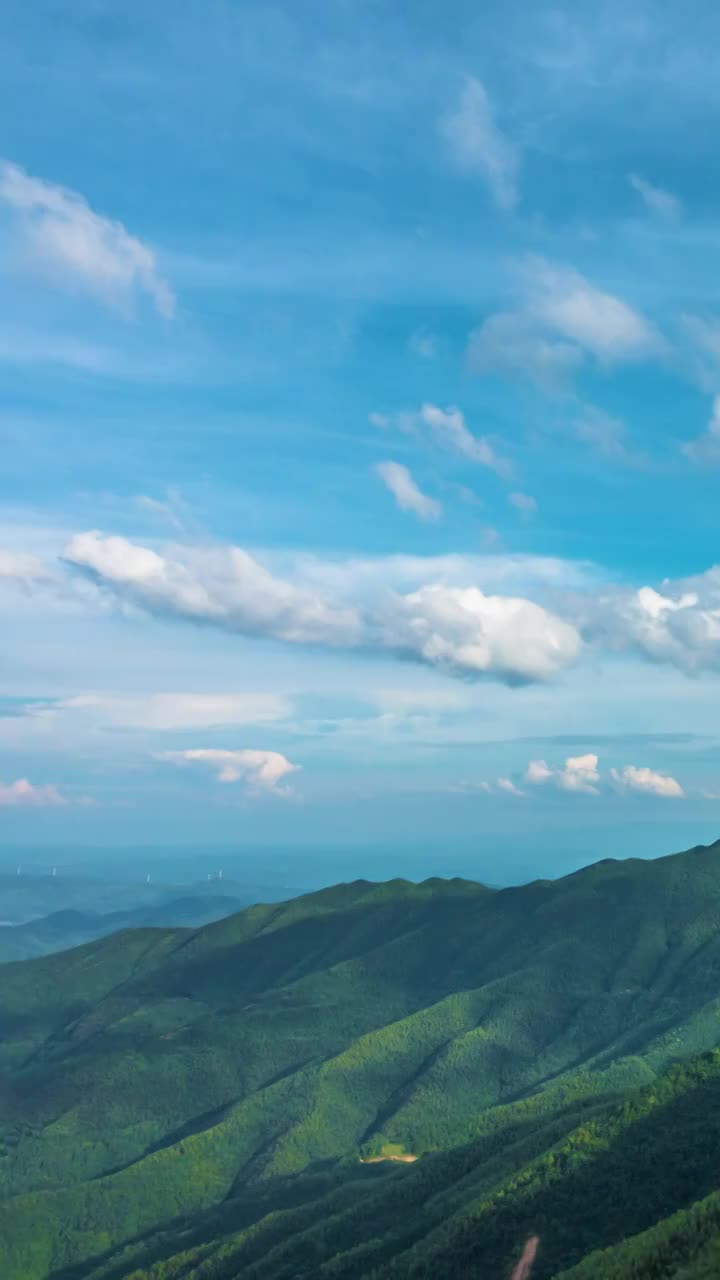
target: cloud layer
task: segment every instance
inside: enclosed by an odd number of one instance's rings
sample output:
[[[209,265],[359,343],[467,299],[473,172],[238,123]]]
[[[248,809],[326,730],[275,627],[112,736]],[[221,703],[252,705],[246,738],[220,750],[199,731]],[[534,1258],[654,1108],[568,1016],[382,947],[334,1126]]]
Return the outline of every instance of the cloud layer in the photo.
[[[238,694],[161,693],[138,697],[96,693],[85,693],[47,705],[43,704],[40,714],[77,713],[119,728],[138,728],[161,731],[171,731],[176,729],[270,723],[289,717],[291,710],[289,700],[275,693],[249,692]]]

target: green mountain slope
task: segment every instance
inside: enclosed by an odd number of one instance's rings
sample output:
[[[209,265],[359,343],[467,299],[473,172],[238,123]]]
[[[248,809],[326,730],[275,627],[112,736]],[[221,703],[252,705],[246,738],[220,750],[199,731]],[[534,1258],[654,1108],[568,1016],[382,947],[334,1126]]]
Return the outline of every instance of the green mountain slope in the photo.
[[[681,1210],[644,1232],[625,1241],[615,1247],[594,1252],[576,1267],[564,1273],[561,1280],[625,1280],[626,1276],[638,1280],[715,1280],[720,1274],[720,1193],[715,1192],[686,1210]]]
[[[659,1228],[611,1253],[594,1254],[568,1272],[564,1269],[592,1251],[658,1221],[670,1205],[690,1205],[718,1180],[716,1157],[720,1133],[720,1053],[715,1052],[669,1070],[652,1087],[636,1091],[623,1102],[587,1108],[583,1119],[569,1108],[551,1124],[528,1131],[516,1115],[499,1140],[481,1140],[454,1151],[427,1156],[415,1165],[379,1175],[348,1166],[324,1187],[306,1177],[296,1180],[295,1195],[306,1192],[302,1203],[286,1205],[292,1184],[275,1188],[272,1213],[245,1193],[193,1226],[202,1243],[167,1255],[168,1241],[147,1241],[135,1258],[148,1280],[195,1274],[215,1280],[241,1276],[249,1280],[289,1280],[299,1274],[339,1278],[371,1277],[375,1280],[411,1280],[429,1276],[460,1280],[468,1276],[508,1276],[524,1242],[536,1234],[540,1241],[532,1279],[594,1280],[632,1275],[624,1255],[657,1259]],[[718,1204],[712,1199],[680,1216],[673,1227],[673,1249],[677,1261],[679,1228],[684,1227],[685,1240],[698,1237],[698,1213],[703,1211],[702,1247],[713,1248],[713,1216]],[[126,1275],[134,1256],[128,1251],[118,1271],[119,1260],[85,1273],[94,1278]],[[616,1251],[619,1259],[615,1272],[608,1271]]]
[[[224,1275],[253,1275],[271,1249],[287,1250],[287,1276],[300,1274],[304,1246],[293,1213],[312,1228],[307,1275],[439,1275],[428,1230],[396,1241],[398,1213],[436,1223],[441,1246],[457,1212],[451,1251],[472,1260],[481,1221],[487,1261],[509,1267],[526,1234],[541,1234],[536,1280],[641,1230],[715,1189],[698,1155],[698,1175],[680,1196],[670,1188],[641,1214],[623,1207],[612,1236],[580,1231],[584,1211],[568,1210],[572,1247],[553,1242],[546,1227],[578,1179],[532,1169],[565,1140],[572,1145],[559,1170],[571,1169],[587,1123],[611,1126],[588,1143],[602,1178],[606,1168],[596,1151],[622,1149],[623,1124],[613,1111],[622,1097],[632,1109],[674,1061],[720,1045],[720,844],[655,861],[604,862],[561,880],[494,892],[464,880],[343,885],[282,904],[257,906],[198,930],[132,930],[53,957],[3,967],[0,995],[0,1230],[7,1280],[130,1272],[143,1248],[159,1259],[178,1254],[178,1231],[199,1233],[204,1250],[244,1250]],[[672,1074],[662,1083],[664,1108],[677,1095],[699,1097],[700,1086],[680,1085]],[[359,1162],[389,1151],[423,1156],[416,1164]],[[709,1106],[717,1064],[713,1056],[698,1069]],[[192,1261],[167,1275],[217,1274]],[[359,1250],[355,1271],[336,1255]],[[242,1241],[222,1240],[247,1231],[258,1256]],[[405,1204],[384,1226],[395,1195]],[[502,1216],[509,1197],[522,1211]],[[673,1125],[692,1121],[679,1111]]]

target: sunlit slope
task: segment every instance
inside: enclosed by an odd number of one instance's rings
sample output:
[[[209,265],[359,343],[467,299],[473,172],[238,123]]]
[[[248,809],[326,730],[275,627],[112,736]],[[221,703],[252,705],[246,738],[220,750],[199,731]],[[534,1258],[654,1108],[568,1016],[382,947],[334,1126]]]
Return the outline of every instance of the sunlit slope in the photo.
[[[324,1181],[309,1175],[277,1184],[273,1199],[254,1199],[248,1191],[171,1237],[157,1237],[81,1274],[98,1280],[127,1275],[162,1280],[177,1276],[201,1276],[206,1280],[265,1280],[294,1280],[299,1275],[338,1280],[464,1280],[468,1277],[508,1277],[524,1243],[533,1234],[541,1240],[532,1280],[626,1280],[666,1275],[652,1269],[662,1258],[691,1262],[716,1255],[717,1196],[694,1207],[719,1181],[716,1157],[720,1135],[720,1053],[713,1052],[672,1068],[647,1088],[629,1091],[624,1100],[562,1108],[550,1123],[526,1108],[510,1107],[502,1130],[454,1150],[426,1156],[421,1162],[369,1176],[366,1167],[344,1166]],[[673,1208],[682,1208],[681,1216],[650,1229]]]
[[[573,1109],[649,1082],[674,1059],[720,1043],[720,852],[716,846],[656,861],[605,862],[559,881],[494,892],[464,881],[345,885],[283,904],[255,907],[199,930],[130,931],[52,958],[3,967],[0,997],[3,1155],[0,1159],[0,1190],[6,1199],[0,1230],[8,1255],[7,1280],[44,1276],[200,1213],[342,1159],[355,1177],[386,1177],[387,1166],[359,1166],[358,1156],[379,1153],[388,1142],[415,1155],[486,1140],[519,1123],[541,1144],[543,1126],[575,1118]],[[393,1177],[420,1176],[426,1160],[388,1170]]]

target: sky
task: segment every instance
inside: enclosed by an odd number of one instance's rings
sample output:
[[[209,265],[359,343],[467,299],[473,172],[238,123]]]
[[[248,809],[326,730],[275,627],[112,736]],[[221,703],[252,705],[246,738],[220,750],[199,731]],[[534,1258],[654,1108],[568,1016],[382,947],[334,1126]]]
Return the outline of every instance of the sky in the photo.
[[[424,849],[439,872],[476,858],[488,880],[559,874],[594,857],[659,854],[720,835],[720,580],[717,502],[720,467],[719,84],[710,52],[720,40],[720,14],[711,3],[471,4],[461,0],[306,0],[302,3],[79,0],[72,7],[7,0],[0,15],[0,654],[0,848],[230,847],[270,858],[272,849],[367,850],[374,860]]]

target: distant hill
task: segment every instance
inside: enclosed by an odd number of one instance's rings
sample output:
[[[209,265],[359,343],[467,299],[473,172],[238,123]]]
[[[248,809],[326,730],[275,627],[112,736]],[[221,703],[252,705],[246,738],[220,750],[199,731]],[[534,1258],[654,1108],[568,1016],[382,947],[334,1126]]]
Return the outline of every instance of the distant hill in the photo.
[[[289,895],[262,884],[257,886],[215,878],[184,886],[161,882],[141,882],[103,881],[71,875],[9,875],[0,873],[0,963],[39,956],[75,946],[123,928],[186,925],[196,927],[235,912],[257,901],[272,901]]]
[[[24,923],[0,928],[0,963],[37,957],[80,945],[87,941],[105,936],[122,929],[143,927],[184,926],[197,927],[238,911],[248,904],[242,899],[219,894],[200,897],[187,896],[123,911],[93,913],[67,908]]]
[[[541,1238],[531,1280],[600,1278],[606,1250],[615,1276],[690,1278],[672,1265],[703,1267],[714,1246],[714,1194],[720,1184],[720,843],[653,861],[605,861],[559,880],[494,891],[469,881],[354,882],[278,904],[258,905],[199,929],[131,929],[54,956],[5,966],[0,977],[0,1235],[6,1280],[203,1276],[207,1280],[336,1277],[508,1277],[527,1238]],[[678,1244],[662,1256],[667,1231]],[[646,1271],[629,1269],[644,1253]]]

